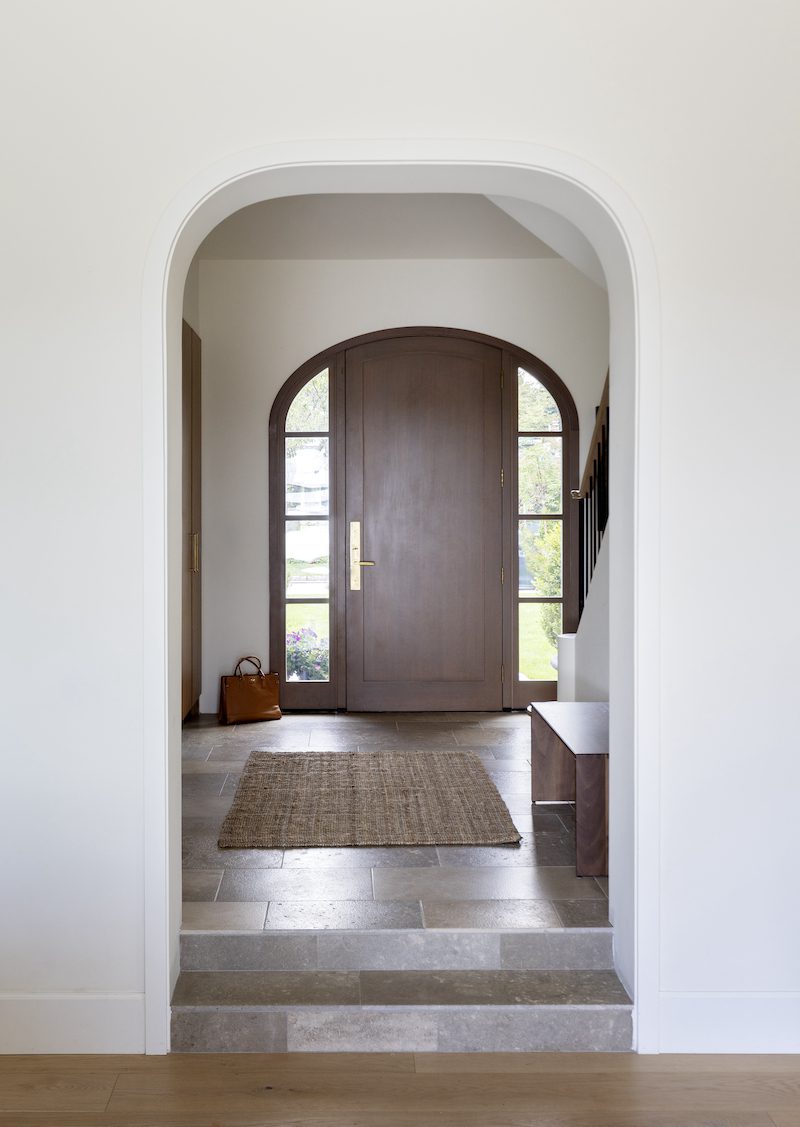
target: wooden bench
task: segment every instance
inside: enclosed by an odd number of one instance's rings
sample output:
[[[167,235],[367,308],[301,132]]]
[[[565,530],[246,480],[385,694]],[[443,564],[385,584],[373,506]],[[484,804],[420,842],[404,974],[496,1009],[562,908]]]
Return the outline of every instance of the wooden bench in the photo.
[[[532,802],[561,801],[576,802],[576,870],[578,876],[606,876],[608,869],[608,704],[584,702],[544,702],[528,705],[532,728]]]

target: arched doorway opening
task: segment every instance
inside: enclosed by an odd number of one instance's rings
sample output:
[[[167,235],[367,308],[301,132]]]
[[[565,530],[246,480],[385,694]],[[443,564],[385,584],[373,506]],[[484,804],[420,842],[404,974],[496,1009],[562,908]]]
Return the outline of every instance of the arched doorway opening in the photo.
[[[169,998],[178,967],[177,947],[180,918],[179,781],[180,686],[180,406],[180,341],[182,292],[190,260],[205,235],[224,218],[247,204],[276,196],[322,192],[472,192],[513,198],[557,213],[575,227],[595,249],[608,282],[611,323],[610,352],[615,423],[612,439],[610,496],[613,530],[611,573],[611,888],[617,969],[635,999],[639,1051],[657,1048],[658,956],[658,872],[659,622],[658,513],[652,499],[658,497],[658,294],[656,272],[648,235],[635,208],[613,180],[571,155],[523,144],[452,141],[383,142],[298,142],[235,156],[199,175],[169,206],[152,240],[143,286],[144,563],[145,717],[146,1032],[148,1052],[165,1052],[169,1043]]]

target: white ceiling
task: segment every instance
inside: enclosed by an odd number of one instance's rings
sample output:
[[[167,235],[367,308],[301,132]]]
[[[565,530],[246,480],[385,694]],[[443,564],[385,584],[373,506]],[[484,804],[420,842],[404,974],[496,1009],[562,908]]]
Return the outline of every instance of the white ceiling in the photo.
[[[402,259],[559,258],[558,253],[484,196],[436,194],[363,194],[294,196],[261,202],[236,212],[212,231],[198,250],[199,259]]]

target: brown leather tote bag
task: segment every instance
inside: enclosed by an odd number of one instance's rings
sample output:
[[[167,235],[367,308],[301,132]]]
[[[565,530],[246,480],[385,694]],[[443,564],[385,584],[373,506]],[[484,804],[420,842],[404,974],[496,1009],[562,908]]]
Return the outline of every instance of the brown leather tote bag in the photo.
[[[279,705],[279,677],[277,673],[263,673],[260,660],[256,657],[248,656],[241,658],[237,664],[233,676],[221,676],[219,721],[223,724],[231,724],[281,719],[282,714]],[[243,673],[241,668],[244,663],[249,663],[256,668],[256,673]]]

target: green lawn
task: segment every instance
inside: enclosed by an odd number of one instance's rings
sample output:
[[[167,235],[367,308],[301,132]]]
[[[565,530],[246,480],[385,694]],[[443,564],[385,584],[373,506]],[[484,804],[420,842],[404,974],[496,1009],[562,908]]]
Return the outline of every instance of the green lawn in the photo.
[[[520,674],[529,680],[557,680],[557,673],[550,663],[556,651],[543,632],[541,624],[541,615],[544,604],[523,603],[519,604],[519,656]]]
[[[530,680],[556,680],[556,672],[549,662],[556,652],[542,631],[540,622],[542,604],[522,603],[520,607],[520,626],[519,639],[520,673]],[[321,639],[328,639],[330,633],[328,604],[286,604],[286,626],[287,632],[306,627],[312,628]]]
[[[286,608],[286,628],[287,632],[298,630],[303,627],[311,627],[321,639],[328,639],[330,631],[329,626],[329,606],[325,604],[303,604],[287,603]]]

